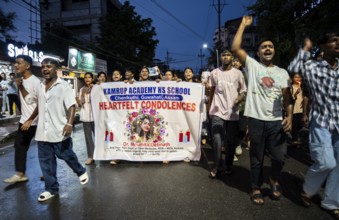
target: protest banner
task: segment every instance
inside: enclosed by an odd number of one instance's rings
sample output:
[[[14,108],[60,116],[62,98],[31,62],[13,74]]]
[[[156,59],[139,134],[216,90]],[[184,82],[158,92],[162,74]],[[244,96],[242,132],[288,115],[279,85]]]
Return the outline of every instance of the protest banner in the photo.
[[[130,84],[122,82],[104,83],[93,87],[91,95],[91,100],[95,123],[95,146],[94,159],[99,160],[118,160],[141,161],[161,161],[165,160],[174,161],[178,161],[188,159],[195,161],[200,160],[201,153],[200,150],[202,111],[202,98],[204,94],[204,88],[200,83],[172,82],[161,82],[159,83],[147,81],[149,82],[137,82]]]

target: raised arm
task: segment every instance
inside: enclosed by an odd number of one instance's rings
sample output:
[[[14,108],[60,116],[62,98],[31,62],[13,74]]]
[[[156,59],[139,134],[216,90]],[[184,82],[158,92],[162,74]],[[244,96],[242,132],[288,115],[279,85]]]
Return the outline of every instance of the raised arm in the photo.
[[[311,52],[310,52],[312,48],[312,42],[309,38],[305,38],[304,40],[304,44],[302,49],[300,49],[297,55],[291,62],[288,67],[288,71],[291,73],[301,73],[303,76],[305,71],[304,64],[305,62],[311,58]]]
[[[241,48],[242,40],[244,31],[246,27],[251,25],[253,21],[253,20],[252,16],[243,16],[242,21],[237,31],[232,44],[232,48],[231,49],[235,56],[239,59],[243,66],[245,66],[247,54],[246,51]]]

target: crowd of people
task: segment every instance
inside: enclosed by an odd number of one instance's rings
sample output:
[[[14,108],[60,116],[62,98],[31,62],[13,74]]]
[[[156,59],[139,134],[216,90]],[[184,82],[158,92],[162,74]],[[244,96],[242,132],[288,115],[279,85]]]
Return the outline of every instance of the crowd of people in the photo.
[[[195,79],[193,69],[188,67],[184,69],[184,78],[180,79],[170,70],[159,74],[157,81],[164,80],[203,83],[206,90],[206,127],[214,153],[214,166],[209,175],[212,180],[224,175],[231,175],[237,147],[242,139],[248,137],[250,161],[251,189],[250,198],[254,205],[264,205],[265,201],[261,188],[264,182],[263,169],[264,156],[267,152],[272,160],[268,177],[272,199],[279,200],[283,194],[279,179],[284,166],[287,147],[286,132],[291,134],[290,144],[296,146],[300,145],[299,131],[307,126],[309,130],[309,149],[313,163],[306,174],[300,200],[303,205],[310,206],[314,195],[318,193],[323,184],[326,183],[321,206],[339,220],[339,92],[338,88],[339,60],[339,33],[325,33],[317,41],[319,51],[313,59],[311,55],[312,41],[306,37],[303,47],[285,71],[273,63],[276,45],[272,39],[264,39],[259,42],[257,50],[258,60],[250,57],[242,47],[242,40],[245,29],[252,24],[252,16],[244,16],[235,36],[230,49],[223,49],[220,54],[221,66],[212,71],[200,81]],[[15,79],[14,74],[9,76],[11,80],[6,80],[6,76],[2,76],[1,86],[6,92],[11,106],[15,102],[22,115],[19,123],[18,136],[15,142],[15,162],[16,174],[3,181],[11,183],[29,180],[25,174],[27,150],[33,137],[38,141],[39,160],[45,183],[45,191],[39,196],[38,201],[48,200],[58,193],[58,182],[56,176],[56,157],[64,160],[79,178],[81,184],[86,184],[89,178],[85,168],[81,165],[72,149],[72,141],[71,136],[76,103],[80,108],[80,119],[83,123],[88,160],[84,164],[89,165],[94,163],[93,155],[95,146],[93,140],[94,126],[91,104],[91,90],[94,84],[108,82],[106,73],[100,72],[95,79],[92,73],[85,73],[84,84],[77,97],[73,95],[68,84],[57,76],[58,61],[48,58],[43,60],[41,70],[43,78],[42,82],[31,73],[32,58],[24,55],[16,57],[15,69],[24,76],[20,79]],[[151,80],[149,68],[143,67],[136,81],[134,71],[127,69],[124,75],[118,70],[113,71],[111,82],[124,81],[128,83]],[[140,142],[147,142],[151,135],[150,118],[141,118],[139,127],[134,128]],[[223,150],[226,156],[224,160],[222,154]],[[112,159],[111,164],[119,162]]]

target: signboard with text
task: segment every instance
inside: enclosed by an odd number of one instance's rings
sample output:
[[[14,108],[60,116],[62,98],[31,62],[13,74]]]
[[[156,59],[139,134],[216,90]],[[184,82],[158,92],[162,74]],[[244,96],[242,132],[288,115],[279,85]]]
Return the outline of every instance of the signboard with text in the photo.
[[[177,161],[188,159],[198,161],[201,155],[200,147],[202,112],[202,98],[204,94],[204,88],[200,83],[172,82],[167,81],[158,83],[154,82],[137,82],[133,84],[127,84],[123,82],[111,83],[103,83],[93,87],[91,95],[93,113],[95,121],[95,146],[94,159],[99,160],[118,160],[141,161],[159,161],[168,160]]]
[[[88,52],[83,51],[72,47],[69,48],[68,61],[68,67],[73,70],[81,70],[95,73],[96,60],[96,58],[95,54]]]

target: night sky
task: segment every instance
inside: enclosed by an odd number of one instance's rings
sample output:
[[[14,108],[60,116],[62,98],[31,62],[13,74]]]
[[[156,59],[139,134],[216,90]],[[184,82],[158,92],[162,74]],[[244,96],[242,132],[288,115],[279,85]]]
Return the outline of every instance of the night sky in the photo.
[[[212,6],[218,4],[218,0],[130,0],[131,5],[135,6],[135,11],[144,18],[152,18],[153,25],[156,29],[157,34],[156,38],[160,41],[156,50],[156,59],[165,60],[167,50],[173,61],[169,66],[173,69],[182,69],[188,66],[195,70],[200,69],[201,61],[198,55],[203,44],[206,43],[213,48],[213,36],[215,31],[218,26],[218,19],[216,9]],[[19,0],[11,0],[7,3],[1,0],[0,5],[5,12],[16,11],[17,17],[15,24],[18,30],[12,35],[17,36],[16,40],[26,42],[31,42],[30,21],[29,7]],[[220,4],[227,3],[223,7],[221,15],[221,26],[228,20],[243,16],[246,12],[246,7],[256,1],[253,0],[220,0]],[[206,49],[201,50],[205,56],[202,65],[206,64],[209,53]],[[34,14],[31,18],[35,22],[36,18]],[[37,34],[33,30],[33,37]],[[35,27],[34,22],[32,22],[33,29]],[[123,4],[124,0],[120,0]],[[33,42],[35,41],[32,37]]]

